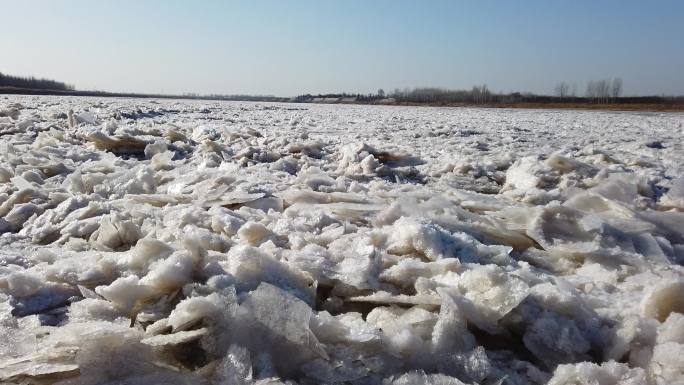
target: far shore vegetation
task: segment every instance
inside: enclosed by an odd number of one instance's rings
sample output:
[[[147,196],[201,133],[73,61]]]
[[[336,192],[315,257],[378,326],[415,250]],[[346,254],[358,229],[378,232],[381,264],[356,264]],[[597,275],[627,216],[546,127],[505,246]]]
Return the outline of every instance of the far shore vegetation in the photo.
[[[623,96],[623,82],[621,78],[588,81],[583,92],[579,92],[577,86],[562,81],[556,85],[552,94],[548,95],[520,92],[493,92],[485,85],[479,85],[467,90],[459,90],[431,87],[405,88],[386,92],[382,89],[370,94],[348,93],[306,94],[293,97],[280,97],[268,95],[201,94],[187,93],[177,95],[167,94],[149,94],[78,90],[74,86],[61,82],[44,78],[13,76],[0,73],[0,94],[54,95],[73,96],[167,98],[213,100],[252,101],[304,103],[348,104],[400,105],[418,106],[528,108],[623,110],[654,111],[684,111],[684,96],[649,95],[643,96]]]

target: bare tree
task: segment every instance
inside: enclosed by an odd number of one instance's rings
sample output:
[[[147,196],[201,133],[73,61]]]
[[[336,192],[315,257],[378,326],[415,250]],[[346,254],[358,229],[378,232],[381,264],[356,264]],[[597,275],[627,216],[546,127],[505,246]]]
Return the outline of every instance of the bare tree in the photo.
[[[383,89],[379,89],[377,92],[378,97],[383,98],[385,97],[385,91]]]
[[[604,103],[610,101],[612,95],[614,90],[614,81],[609,80],[602,80],[592,81],[588,82],[585,96],[594,100],[600,103]],[[621,93],[621,79],[618,83],[620,91]]]
[[[610,95],[610,81],[608,80],[599,80],[597,83],[597,90],[600,103],[601,102],[607,102]]]
[[[491,93],[488,88],[486,84],[484,84],[480,86],[473,86],[471,93],[474,102],[476,103],[480,103],[487,102],[489,101],[491,97]]]
[[[611,91],[611,95],[614,99],[620,97],[622,93],[623,83],[621,78],[618,77],[613,79],[612,84]]]
[[[491,98],[491,93],[486,84],[484,84],[481,86],[481,90],[484,102],[489,102]]]
[[[556,85],[555,89],[555,93],[561,100],[568,96],[570,88],[570,86],[565,82],[561,82]]]
[[[588,98],[592,99],[596,99],[597,97],[597,85],[595,81],[589,81],[586,88],[585,95]]]

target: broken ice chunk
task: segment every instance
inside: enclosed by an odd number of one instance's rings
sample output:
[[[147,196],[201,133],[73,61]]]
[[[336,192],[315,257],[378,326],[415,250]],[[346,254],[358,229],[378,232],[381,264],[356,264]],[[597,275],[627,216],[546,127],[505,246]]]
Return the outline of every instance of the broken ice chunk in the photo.
[[[150,238],[142,238],[136,243],[135,247],[131,249],[126,259],[126,262],[130,268],[137,270],[145,269],[150,262],[158,259],[167,257],[173,253],[173,249],[164,242]]]
[[[459,237],[453,235],[441,227],[424,220],[418,220],[407,217],[402,217],[391,226],[384,230],[387,251],[392,254],[405,255],[416,252],[432,261],[445,258],[458,258],[462,261],[472,262],[477,261],[477,251],[475,247],[475,241],[467,238],[467,236]]]
[[[257,323],[252,326],[249,341],[253,351],[269,350],[275,359],[274,363],[282,372],[291,373],[296,369],[296,364],[300,364],[304,361],[318,357],[328,358],[318,340],[311,330],[309,324],[313,313],[310,307],[304,302],[290,294],[267,283],[262,283],[256,290],[250,293],[240,307],[244,315],[244,322],[251,320]]]
[[[272,284],[290,292],[304,301],[311,304],[313,295],[310,285],[310,280],[300,271],[296,270],[276,259],[271,255],[263,250],[242,244],[231,249],[228,254],[228,262],[219,262],[225,270],[233,276],[236,280],[236,288],[241,291],[252,290],[258,287],[262,282]]]
[[[554,184],[557,180],[550,171],[550,167],[542,162],[539,156],[532,156],[521,157],[511,165],[506,172],[506,182],[502,188],[502,192],[509,191],[516,194],[523,194],[536,191]]]
[[[143,339],[140,342],[144,344],[157,347],[159,346],[176,345],[194,341],[209,333],[209,329],[205,328],[186,331],[178,331],[172,334],[165,334],[157,335]]]
[[[392,353],[406,358],[413,357],[421,360],[420,356],[427,354],[430,350],[432,334],[438,318],[436,314],[417,306],[412,307],[409,309],[404,309],[394,307],[378,307],[373,309],[366,317],[366,322],[370,325],[382,330],[384,337],[389,349]]]
[[[576,364],[569,364],[559,365],[554,372],[553,376],[547,384],[551,385],[643,385],[648,383],[645,371],[640,368],[631,368],[626,364],[613,361],[608,361],[599,365],[589,362],[584,362]]]
[[[159,140],[158,140],[153,143],[147,144],[144,150],[145,158],[150,159],[154,156],[160,154],[162,154],[167,151],[167,146],[166,142]]]
[[[334,263],[329,272],[329,277],[358,289],[377,288],[377,275],[380,269],[381,261],[370,238],[366,236],[359,237],[358,234],[347,234],[335,240],[329,244],[328,250]]]
[[[119,317],[124,316],[121,311],[110,302],[105,300],[92,298],[86,298],[72,304],[69,308],[68,316],[70,321],[76,321],[81,322],[97,320],[108,321],[113,321]]]
[[[458,259],[445,259],[432,262],[424,262],[414,258],[406,258],[401,260],[396,264],[386,269],[380,274],[379,278],[383,281],[390,282],[399,287],[407,288],[412,287],[417,279],[421,277],[428,278],[445,273],[449,271],[456,272],[460,266]]]
[[[330,315],[327,311],[322,311],[315,315],[310,325],[312,330],[321,342],[330,343],[361,344],[368,344],[380,341],[380,334],[379,330],[366,323],[363,319],[361,313],[346,313],[335,316]]]
[[[589,322],[595,322],[598,318],[596,313],[582,297],[579,291],[561,279],[557,279],[555,284],[549,283],[541,283],[533,286],[530,290],[530,296],[542,307],[568,317]]]
[[[119,214],[111,214],[103,217],[101,221],[99,230],[93,234],[95,243],[108,250],[123,248],[126,249],[135,244],[142,236],[141,232],[138,226],[129,220],[124,220]]]
[[[215,206],[208,211],[211,215],[211,227],[214,232],[221,233],[221,232],[229,236],[235,235],[244,223],[245,225],[245,220],[239,216],[239,215],[232,211],[223,207]]]
[[[578,210],[556,204],[549,204],[539,213],[529,219],[527,230],[527,234],[536,241],[546,250],[556,251],[567,253],[589,253],[597,250],[600,245],[600,235],[594,230],[585,228],[582,224],[584,214]]]
[[[432,332],[431,341],[431,347],[433,352],[439,354],[448,354],[456,352],[462,352],[470,350],[476,346],[476,342],[474,336],[468,331],[463,311],[449,294],[440,290],[442,301],[438,319]]]
[[[485,330],[495,330],[497,322],[522,302],[529,295],[529,286],[519,278],[507,273],[497,265],[485,265],[481,266],[475,266],[470,270],[466,271],[458,277],[457,286],[463,296],[453,296],[454,300],[463,310],[467,318]]]
[[[168,325],[171,326],[173,331],[186,330],[204,318],[212,315],[220,311],[217,299],[218,294],[214,293],[206,297],[193,297],[187,298],[181,301],[170,314],[168,318]]]
[[[2,218],[0,218],[0,233],[7,231],[19,231],[31,216],[42,214],[43,209],[35,204],[31,203],[21,203],[16,205]]]
[[[665,343],[656,345],[653,352],[652,360],[649,366],[649,371],[656,385],[682,384],[684,377],[684,362],[681,357],[684,357],[684,344],[672,342]]]
[[[664,323],[660,326],[657,337],[657,343],[674,342],[684,344],[684,314],[680,313],[676,313],[672,312],[669,316]]]
[[[231,344],[224,358],[216,370],[214,374],[212,383],[221,384],[233,384],[237,385],[242,384],[247,384],[251,382],[253,374],[252,364],[249,351],[245,348],[235,344]]]
[[[657,318],[660,322],[665,321],[672,312],[684,313],[684,280],[680,279],[658,284],[649,289],[642,299],[641,306],[641,312],[643,316]]]
[[[312,311],[304,302],[272,285],[263,282],[255,291],[251,292],[247,298],[241,305],[245,309],[261,323],[275,333],[282,336],[289,341],[299,344],[308,342],[311,336],[309,326],[309,321],[312,315]]]
[[[132,309],[136,302],[147,299],[154,295],[157,291],[153,288],[142,283],[136,275],[119,278],[107,286],[99,286],[94,290],[100,295],[114,304],[123,311],[126,312]]]
[[[545,311],[526,331],[523,337],[523,341],[525,345],[533,354],[550,368],[562,363],[571,363],[590,359],[587,353],[591,347],[590,343],[578,328],[574,321],[547,311]]]
[[[36,293],[43,285],[40,277],[28,271],[15,271],[10,273],[5,277],[0,277],[0,288],[8,294],[18,298],[28,297]]]
[[[246,222],[237,232],[238,236],[249,244],[253,246],[257,246],[268,238],[275,236],[270,230],[263,225],[259,223],[251,222]]]
[[[78,123],[86,123],[92,125],[93,125],[97,124],[98,120],[96,114],[92,112],[88,111],[84,111],[75,115],[75,118]]]
[[[140,284],[154,288],[161,291],[170,291],[181,287],[186,283],[190,282],[193,268],[193,260],[191,256],[184,252],[176,252],[164,260],[160,260],[152,263],[148,274],[140,280]]]
[[[13,297],[11,302],[13,306],[11,314],[18,317],[21,317],[29,315],[43,313],[47,311],[54,310],[61,314],[63,311],[59,309],[68,304],[70,298],[77,294],[77,290],[70,286],[65,284],[50,283],[42,282],[42,287],[31,295],[26,297]]]
[[[79,366],[75,364],[65,363],[36,362],[38,357],[22,357],[22,358],[9,361],[0,366],[0,380],[8,384],[23,383],[30,384],[34,383],[38,384],[43,383],[43,379],[63,379],[78,376],[79,372]]]
[[[661,206],[665,208],[677,208],[681,210],[684,209],[684,177],[678,178],[672,181],[671,187],[669,191],[664,195],[663,195],[658,203]]]
[[[415,371],[406,373],[391,380],[387,380],[384,382],[388,385],[467,385],[455,377],[451,377],[443,374],[427,374],[423,371]]]
[[[101,131],[96,131],[87,135],[86,139],[94,144],[97,149],[111,152],[117,155],[124,156],[144,157],[144,150],[148,143],[129,135],[126,135],[111,137]]]
[[[208,250],[223,252],[227,251],[230,248],[231,244],[227,238],[219,234],[213,233],[207,229],[198,227],[193,225],[188,225],[183,228],[183,233],[181,237],[182,244],[192,257],[194,263],[199,264],[206,255]]]

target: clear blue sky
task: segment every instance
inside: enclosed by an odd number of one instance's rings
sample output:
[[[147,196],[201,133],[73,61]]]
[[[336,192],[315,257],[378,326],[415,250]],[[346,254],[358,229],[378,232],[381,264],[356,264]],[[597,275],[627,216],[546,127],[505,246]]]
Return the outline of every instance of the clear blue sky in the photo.
[[[465,88],[484,83],[496,91],[526,91],[550,93],[558,81],[574,82],[581,94],[588,80],[622,76],[626,94],[684,94],[684,1],[550,0],[528,1],[422,1],[414,0],[210,1],[0,0],[0,72],[53,78],[77,85],[78,89],[178,93],[182,92],[270,94],[286,96],[309,92],[369,92],[377,90],[419,86]]]

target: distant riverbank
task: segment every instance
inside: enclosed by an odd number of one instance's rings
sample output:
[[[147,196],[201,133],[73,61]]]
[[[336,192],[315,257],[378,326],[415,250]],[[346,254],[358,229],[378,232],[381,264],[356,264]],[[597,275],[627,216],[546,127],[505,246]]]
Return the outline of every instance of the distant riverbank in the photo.
[[[0,87],[0,94],[27,95],[77,96],[86,97],[111,97],[157,99],[180,99],[218,101],[241,101],[299,103],[330,104],[348,104],[371,105],[404,106],[449,107],[498,108],[545,109],[567,109],[621,111],[668,112],[684,112],[684,99],[678,98],[645,97],[625,98],[608,103],[594,103],[577,101],[563,102],[556,101],[551,97],[544,97],[541,101],[519,102],[489,102],[473,103],[425,102],[410,102],[398,101],[392,98],[365,100],[352,97],[340,97],[314,98],[308,99],[270,96],[248,95],[189,95],[155,94],[121,93],[98,91],[58,90],[31,89],[11,87]],[[574,98],[580,100],[583,98]]]

